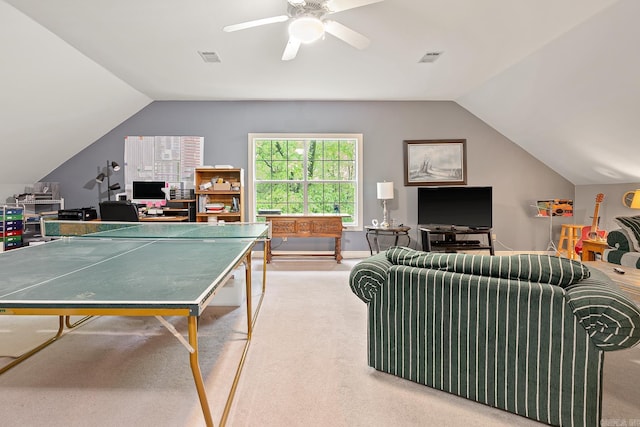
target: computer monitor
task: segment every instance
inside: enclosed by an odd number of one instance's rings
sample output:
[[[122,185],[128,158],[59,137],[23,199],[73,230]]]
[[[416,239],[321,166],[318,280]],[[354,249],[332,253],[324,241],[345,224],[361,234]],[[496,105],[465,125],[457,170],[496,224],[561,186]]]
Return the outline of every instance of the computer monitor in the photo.
[[[164,190],[168,187],[165,181],[132,181],[132,199],[135,203],[142,204],[151,204],[155,205],[160,204],[164,205],[167,199],[167,195]]]

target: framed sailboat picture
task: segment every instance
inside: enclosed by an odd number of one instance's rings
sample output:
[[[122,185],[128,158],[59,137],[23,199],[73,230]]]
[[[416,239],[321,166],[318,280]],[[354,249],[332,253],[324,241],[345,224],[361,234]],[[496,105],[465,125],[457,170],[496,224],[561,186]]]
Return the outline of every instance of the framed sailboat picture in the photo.
[[[452,139],[450,140],[404,140],[404,159],[405,163],[404,174],[404,186],[463,185],[467,184],[466,167],[466,139]]]

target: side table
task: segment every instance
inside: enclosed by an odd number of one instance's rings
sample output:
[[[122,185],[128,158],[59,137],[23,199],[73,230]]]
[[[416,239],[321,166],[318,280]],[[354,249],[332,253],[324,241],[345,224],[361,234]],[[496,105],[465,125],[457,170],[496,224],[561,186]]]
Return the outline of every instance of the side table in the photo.
[[[603,254],[605,249],[608,249],[609,247],[606,240],[583,240],[581,259],[583,261],[596,261],[595,253]]]
[[[377,254],[380,252],[379,236],[390,236],[394,237],[394,245],[397,246],[400,236],[403,236],[407,238],[407,247],[412,242],[408,232],[411,228],[407,226],[390,227],[370,226],[365,226],[366,232],[365,236],[370,249],[371,256],[373,253],[374,246]],[[370,235],[373,239],[373,247],[370,238]]]

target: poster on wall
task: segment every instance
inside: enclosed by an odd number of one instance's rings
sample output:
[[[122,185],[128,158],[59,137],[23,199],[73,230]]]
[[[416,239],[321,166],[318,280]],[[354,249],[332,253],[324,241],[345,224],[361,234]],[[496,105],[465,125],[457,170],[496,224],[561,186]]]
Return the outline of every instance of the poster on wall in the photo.
[[[125,172],[125,190],[131,199],[133,181],[166,181],[170,188],[183,191],[193,188],[195,168],[203,165],[203,157],[204,137],[194,136],[126,136],[125,141],[124,166]]]
[[[543,217],[556,216],[569,217],[573,216],[573,200],[567,199],[552,199],[548,200],[539,200],[536,205],[538,217]]]

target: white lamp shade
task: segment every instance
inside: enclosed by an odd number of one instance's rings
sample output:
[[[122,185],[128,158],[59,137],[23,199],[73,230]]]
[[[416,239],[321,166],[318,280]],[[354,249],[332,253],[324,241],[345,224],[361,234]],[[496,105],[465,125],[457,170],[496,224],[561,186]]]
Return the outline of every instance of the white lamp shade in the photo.
[[[635,190],[633,198],[630,205],[630,208],[635,209],[640,209],[640,190]]]
[[[394,192],[393,189],[393,182],[380,182],[378,183],[377,184],[377,198],[381,200],[386,200],[393,199]]]

